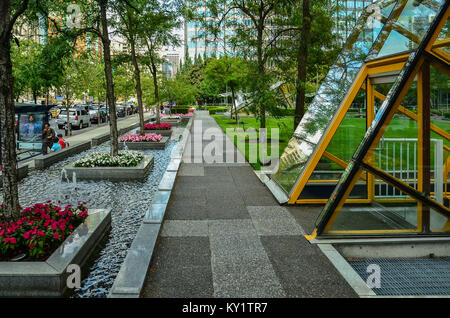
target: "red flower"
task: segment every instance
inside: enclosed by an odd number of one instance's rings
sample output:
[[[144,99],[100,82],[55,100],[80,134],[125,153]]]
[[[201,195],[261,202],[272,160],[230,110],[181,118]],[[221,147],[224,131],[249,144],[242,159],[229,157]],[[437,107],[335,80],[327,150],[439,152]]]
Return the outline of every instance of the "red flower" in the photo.
[[[59,239],[59,234],[55,232],[53,236],[54,239]]]
[[[15,244],[16,242],[16,238],[12,237],[7,237],[4,239],[4,243],[8,243],[8,242],[12,244]]]

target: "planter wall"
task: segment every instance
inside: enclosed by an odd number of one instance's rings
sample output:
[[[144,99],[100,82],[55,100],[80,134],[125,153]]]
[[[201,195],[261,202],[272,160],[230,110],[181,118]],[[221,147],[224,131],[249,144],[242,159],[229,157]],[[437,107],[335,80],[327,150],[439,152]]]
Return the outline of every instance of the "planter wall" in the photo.
[[[161,117],[161,123],[169,123],[173,126],[178,126],[181,122],[181,118],[177,119],[167,119],[163,117],[162,119]]]
[[[87,141],[81,142],[69,146],[64,149],[45,155],[41,155],[37,156],[34,160],[36,170],[37,169],[44,169],[54,164],[67,158],[87,150],[91,149],[91,140]]]
[[[126,145],[129,150],[140,150],[159,149],[165,149],[167,146],[169,142],[169,137],[163,137],[162,141],[156,142],[126,142]],[[119,150],[123,150],[125,147],[123,142],[119,142]]]
[[[152,171],[154,163],[154,156],[144,156],[143,160],[138,166],[134,167],[95,167],[91,168],[79,167],[74,167],[73,163],[65,166],[65,168],[69,176],[72,176],[75,171],[77,180],[105,180],[117,182],[126,181],[143,181],[147,178],[148,174]]]
[[[111,210],[91,210],[88,217],[85,222],[78,227],[46,261],[40,262],[0,262],[0,297],[61,297],[67,295],[70,291],[67,286],[67,279],[70,273],[67,273],[67,267],[71,264],[77,264],[83,269],[90,257],[111,227]]]
[[[143,131],[146,133],[153,133],[158,134],[164,136],[170,136],[168,137],[172,136],[173,131],[172,129],[168,130],[147,130],[147,129]]]

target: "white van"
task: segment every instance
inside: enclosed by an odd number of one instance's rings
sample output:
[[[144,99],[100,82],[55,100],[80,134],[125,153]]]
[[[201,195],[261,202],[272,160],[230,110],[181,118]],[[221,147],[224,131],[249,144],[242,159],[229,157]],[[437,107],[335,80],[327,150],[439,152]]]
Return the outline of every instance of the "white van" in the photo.
[[[69,111],[69,120],[73,128],[80,129],[84,127],[90,127],[91,124],[89,112],[85,109],[80,109],[70,108]],[[56,123],[57,123],[59,129],[63,129],[67,122],[67,110],[63,108],[57,117]]]

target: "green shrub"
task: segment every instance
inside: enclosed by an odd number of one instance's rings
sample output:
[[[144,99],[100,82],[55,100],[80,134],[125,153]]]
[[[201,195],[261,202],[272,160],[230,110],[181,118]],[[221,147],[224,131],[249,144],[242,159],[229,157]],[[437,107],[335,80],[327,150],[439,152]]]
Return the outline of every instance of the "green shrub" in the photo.
[[[448,119],[450,119],[450,112],[446,112],[445,114],[444,112],[444,117]]]
[[[189,113],[189,111],[190,107],[174,107],[171,109],[171,113],[174,114],[185,114]]]

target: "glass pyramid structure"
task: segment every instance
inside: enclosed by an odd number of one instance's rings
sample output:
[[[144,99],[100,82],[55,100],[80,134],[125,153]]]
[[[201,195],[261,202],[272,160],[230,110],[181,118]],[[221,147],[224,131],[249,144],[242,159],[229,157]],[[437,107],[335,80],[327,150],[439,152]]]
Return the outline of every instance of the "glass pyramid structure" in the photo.
[[[388,233],[447,233],[450,229],[448,201],[448,174],[450,170],[449,127],[430,118],[430,83],[447,83],[449,74],[449,45],[448,0],[396,0],[391,1],[380,1],[370,6],[363,12],[355,29],[327,76],[281,157],[277,168],[271,178],[288,194],[290,204],[299,203],[306,186],[313,178],[319,164],[324,157],[333,161],[341,166],[340,181],[333,185],[334,191],[327,196],[327,203],[318,220],[315,234],[323,234]],[[362,91],[367,116],[363,133],[346,137],[358,145],[350,158],[341,159],[329,152],[333,140],[343,125],[349,108]],[[377,224],[353,222],[354,226],[349,226],[350,222],[374,214],[378,215]],[[370,212],[356,215],[349,203],[355,195],[360,199],[353,199],[354,203],[366,204],[356,210]],[[377,100],[381,102],[378,109],[375,105]],[[384,87],[384,95],[377,90]]]

